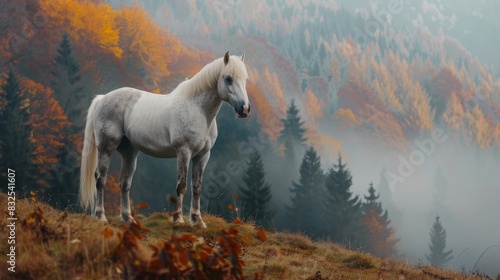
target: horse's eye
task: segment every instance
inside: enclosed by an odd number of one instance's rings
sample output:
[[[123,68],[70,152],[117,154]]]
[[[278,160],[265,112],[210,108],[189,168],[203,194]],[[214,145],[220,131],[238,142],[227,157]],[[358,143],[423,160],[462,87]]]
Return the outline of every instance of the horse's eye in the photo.
[[[225,81],[228,85],[232,85],[233,81],[232,77],[230,76],[226,76]]]

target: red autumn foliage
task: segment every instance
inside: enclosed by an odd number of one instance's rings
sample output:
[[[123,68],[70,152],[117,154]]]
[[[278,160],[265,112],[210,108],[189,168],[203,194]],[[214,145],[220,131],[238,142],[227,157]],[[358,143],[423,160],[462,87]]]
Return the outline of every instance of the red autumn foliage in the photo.
[[[243,279],[243,269],[244,263],[240,258],[243,252],[243,246],[241,242],[238,230],[233,226],[226,230],[222,230],[215,244],[210,245],[197,239],[194,235],[186,233],[174,234],[166,240],[155,246],[151,244],[150,248],[153,252],[151,256],[145,257],[140,242],[145,234],[151,231],[138,222],[122,226],[123,232],[116,233],[116,237],[121,241],[113,255],[113,260],[125,278],[150,279]],[[115,232],[109,227],[102,230],[102,235],[106,238],[114,238]],[[258,240],[265,241],[267,236],[261,231],[256,234]]]
[[[354,114],[359,115],[367,105],[372,105],[376,108],[381,111],[385,111],[382,102],[376,98],[371,88],[357,80],[353,78],[348,81],[338,92],[338,100],[340,108],[346,108],[351,109]]]
[[[459,97],[464,98],[463,87],[462,83],[460,81],[453,73],[448,67],[443,67],[439,72],[429,83],[429,95],[431,100],[431,104],[436,110],[437,117],[439,116],[445,111],[446,104],[451,98],[455,93]]]
[[[116,215],[120,213],[120,188],[119,184],[118,177],[117,175],[109,174],[108,176],[106,188],[106,192],[112,195],[107,195],[105,200],[104,201],[104,207],[106,210],[106,212],[112,215]]]
[[[27,93],[27,102],[29,102],[31,117],[30,121],[33,129],[32,139],[34,146],[34,162],[38,166],[40,174],[47,174],[59,160],[57,156],[58,149],[64,145],[62,140],[64,137],[64,128],[70,125],[70,124],[59,103],[53,96],[53,90],[29,79],[23,79],[23,84]],[[46,188],[51,185],[43,176],[37,180],[38,184]],[[72,139],[76,146],[78,140]]]

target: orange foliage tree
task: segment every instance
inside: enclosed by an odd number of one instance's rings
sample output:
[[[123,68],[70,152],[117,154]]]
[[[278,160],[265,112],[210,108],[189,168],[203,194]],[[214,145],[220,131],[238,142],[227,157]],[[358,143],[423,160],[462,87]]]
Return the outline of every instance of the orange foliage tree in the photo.
[[[119,32],[116,25],[117,12],[112,9],[110,5],[98,3],[93,1],[59,0],[39,0],[43,11],[50,19],[48,21],[49,27],[59,27],[64,26],[65,31],[73,38],[77,41],[85,41],[99,46],[109,51],[119,58],[124,51],[119,47]]]
[[[307,118],[309,126],[316,128],[319,126],[317,120],[323,117],[323,110],[321,104],[321,102],[316,96],[312,90],[308,89],[305,96],[304,101],[304,105]]]
[[[31,114],[31,121],[33,130],[32,139],[34,146],[34,150],[33,154],[35,163],[38,167],[39,174],[48,174],[59,161],[57,157],[58,151],[64,144],[63,142],[65,130],[70,124],[59,103],[53,96],[53,90],[29,79],[23,79],[24,86],[27,93],[27,97]],[[37,179],[37,183],[41,186],[45,188],[50,186],[49,176],[42,176]]]
[[[388,217],[388,212],[383,210],[380,202],[378,201],[379,195],[377,195],[372,183],[370,183],[369,191],[369,195],[365,196],[366,202],[363,203],[363,208],[361,222],[365,229],[365,239],[363,243],[363,249],[379,257],[384,258],[396,257],[397,253],[396,244],[398,240],[395,236],[395,231],[390,225],[390,221]]]
[[[347,131],[352,130],[362,123],[362,120],[357,117],[352,111],[351,109],[347,108],[340,108],[335,114],[334,119],[337,123],[337,127],[341,129],[343,131]]]
[[[286,106],[285,100],[277,76],[270,73],[267,69],[264,72],[264,78],[254,69],[248,66],[248,69],[250,80],[247,86],[247,90],[252,103],[255,105],[251,107],[256,109],[259,120],[263,127],[265,133],[271,141],[275,142],[279,136],[281,125],[280,119],[283,115],[283,111]],[[269,95],[274,96],[274,98],[268,98]],[[270,101],[274,101],[274,106]]]
[[[458,132],[462,130],[463,128],[464,109],[459,99],[456,94],[452,94],[451,98],[448,100],[447,104],[446,109],[443,115],[443,121],[454,131]]]
[[[149,75],[155,85],[159,79],[171,74],[170,65],[179,57],[181,53],[186,53],[185,48],[177,37],[173,35],[167,30],[155,23],[153,19],[149,17],[147,11],[136,3],[129,7],[122,7],[122,9],[116,16],[116,20],[117,30],[119,34],[119,48],[124,51],[123,54],[124,63],[128,71],[135,71],[135,69],[141,69],[143,76]]]

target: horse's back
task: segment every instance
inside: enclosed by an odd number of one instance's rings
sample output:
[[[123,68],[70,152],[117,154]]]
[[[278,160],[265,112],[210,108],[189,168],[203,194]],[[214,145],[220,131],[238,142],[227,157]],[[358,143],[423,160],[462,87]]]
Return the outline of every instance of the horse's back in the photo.
[[[112,91],[106,94],[102,99],[101,103],[108,108],[104,109],[111,111],[115,110],[119,111],[124,112],[133,108],[133,107],[144,94],[146,94],[145,92],[137,89],[127,87],[123,87]]]
[[[170,137],[168,129],[165,125],[168,120],[165,113],[172,107],[167,104],[166,99],[170,99],[165,95],[160,95],[132,88],[125,87],[114,90],[108,93],[101,99],[100,104],[99,112],[96,116],[96,122],[98,123],[96,131],[100,130],[106,138],[110,137],[117,142],[126,137],[134,147],[141,151],[154,156],[171,157],[175,157],[175,152],[170,148],[171,144],[169,141]]]

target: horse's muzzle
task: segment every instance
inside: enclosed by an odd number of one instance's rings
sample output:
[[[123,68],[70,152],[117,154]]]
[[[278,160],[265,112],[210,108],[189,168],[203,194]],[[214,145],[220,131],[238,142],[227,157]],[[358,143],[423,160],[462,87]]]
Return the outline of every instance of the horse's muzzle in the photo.
[[[246,118],[250,112],[250,104],[247,105],[249,106],[241,105],[236,107],[235,109],[238,118]]]

